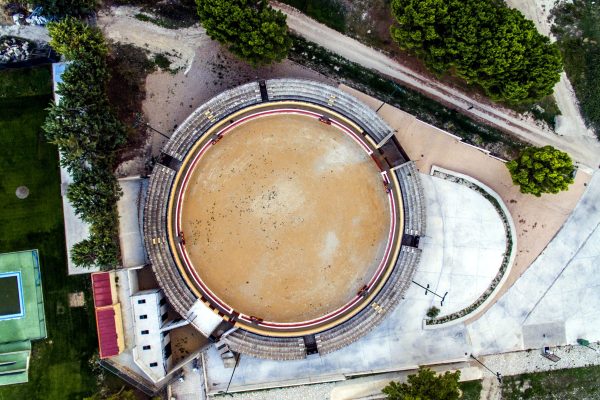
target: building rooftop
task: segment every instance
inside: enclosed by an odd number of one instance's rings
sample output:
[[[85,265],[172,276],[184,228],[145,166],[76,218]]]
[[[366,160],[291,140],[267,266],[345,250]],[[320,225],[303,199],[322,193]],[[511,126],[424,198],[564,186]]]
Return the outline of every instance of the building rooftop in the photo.
[[[37,250],[0,254],[0,301],[2,305],[0,309],[0,386],[19,383],[24,383],[28,381],[28,369],[31,352],[31,341],[47,337],[40,270]]]
[[[23,341],[41,339],[46,337],[46,327],[40,270],[37,249],[19,252],[0,254],[0,275],[7,277],[17,277],[20,284],[17,291],[13,293],[12,301],[19,305],[19,313],[4,314],[5,320],[0,314],[0,344]]]
[[[115,281],[114,275],[109,272],[98,272],[91,275],[98,338],[100,358],[105,358],[114,356],[120,354],[124,347],[124,337],[122,323],[120,303],[116,294]]]

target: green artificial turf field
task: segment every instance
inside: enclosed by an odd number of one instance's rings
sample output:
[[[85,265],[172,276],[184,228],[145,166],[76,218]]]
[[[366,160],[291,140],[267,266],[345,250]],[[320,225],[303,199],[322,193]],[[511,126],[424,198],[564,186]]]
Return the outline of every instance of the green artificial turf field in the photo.
[[[97,391],[96,374],[92,371],[89,361],[97,347],[96,334],[89,280],[88,276],[67,277],[66,257],[57,149],[46,142],[40,127],[44,121],[51,98],[50,68],[46,66],[38,68],[0,71],[0,253],[38,248],[39,252],[48,336],[47,340],[34,342],[29,373],[29,383],[0,387],[0,400],[26,399],[31,400],[70,400],[81,399]],[[82,308],[69,308],[68,293],[82,291],[86,294],[86,306]],[[22,201],[15,196],[16,188],[22,185],[28,186],[29,196]]]

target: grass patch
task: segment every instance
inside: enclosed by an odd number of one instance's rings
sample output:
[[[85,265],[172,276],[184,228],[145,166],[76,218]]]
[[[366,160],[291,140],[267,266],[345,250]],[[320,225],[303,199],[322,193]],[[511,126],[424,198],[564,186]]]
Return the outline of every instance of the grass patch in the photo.
[[[49,68],[40,68],[10,69],[0,71],[1,76],[0,83],[0,99],[5,99],[26,96],[38,96],[49,95],[52,93],[51,72]]]
[[[39,249],[48,335],[48,340],[34,342],[29,373],[29,383],[25,384],[0,387],[0,400],[28,399],[59,400],[80,399],[95,392],[99,383],[88,362],[97,347],[93,307],[88,276],[67,276],[66,259],[57,148],[47,143],[40,127],[46,117],[46,111],[51,99],[48,92],[50,75],[48,66],[32,70],[25,69],[0,71],[0,81],[6,87],[19,87],[21,94],[48,93],[44,95],[0,99],[0,147],[2,151],[0,163],[0,224],[2,231],[0,238],[0,252],[8,252],[35,248]],[[82,308],[68,308],[68,293],[82,290],[85,294],[87,306]],[[20,201],[15,195],[16,186],[25,185],[30,189],[29,198]],[[25,89],[19,83],[29,77],[36,77],[39,87],[33,83]]]
[[[340,32],[345,33],[346,31],[345,9],[339,0],[282,0],[282,2],[296,8],[316,20]]]
[[[579,102],[581,112],[586,124],[594,130],[596,135],[600,137],[600,3],[595,0],[576,0],[571,3],[563,2],[552,11],[555,21],[552,31],[557,38],[557,42],[562,53],[565,70],[572,84]]]
[[[480,395],[482,388],[482,384],[481,380],[475,380],[472,381],[459,382],[459,387],[463,393],[461,400],[480,400]]]
[[[155,17],[141,13],[137,13],[134,17],[140,21],[149,22],[158,26],[169,29],[177,29],[181,27],[174,21],[167,19],[159,17]]]
[[[340,80],[346,84],[364,92],[415,116],[422,121],[452,133],[462,138],[464,142],[487,149],[494,155],[507,159],[516,157],[525,144],[494,128],[482,124],[423,95],[416,91],[400,85],[395,82],[344,58],[334,54],[315,44],[297,36],[292,35],[294,43],[289,55],[291,60],[315,70],[335,80]]]
[[[504,377],[502,389],[502,398],[506,400],[519,400],[524,399],[539,400],[562,399],[596,399],[600,398],[600,366],[587,367],[526,374]]]

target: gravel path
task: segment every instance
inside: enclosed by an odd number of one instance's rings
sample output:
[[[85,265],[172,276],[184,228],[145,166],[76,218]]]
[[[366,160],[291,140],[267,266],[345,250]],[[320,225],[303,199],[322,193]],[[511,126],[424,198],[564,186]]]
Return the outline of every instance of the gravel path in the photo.
[[[319,384],[299,386],[250,392],[245,392],[233,394],[232,396],[225,396],[221,395],[208,398],[213,399],[263,400],[322,400],[329,399],[331,390],[335,387],[335,383],[326,383],[324,384]]]
[[[600,163],[600,144],[595,139],[584,134],[576,136],[560,136],[549,130],[540,127],[533,121],[526,119],[510,110],[481,103],[465,94],[442,83],[419,74],[390,58],[384,54],[313,20],[292,7],[277,3],[273,3],[274,7],[287,14],[287,22],[290,29],[308,40],[316,43],[323,47],[365,67],[394,78],[411,87],[415,88],[428,96],[450,105],[465,114],[480,120],[484,120],[489,124],[511,133],[523,140],[538,146],[549,144],[568,152],[574,159],[592,170]]]
[[[600,365],[600,353],[587,347],[568,345],[550,349],[561,359],[555,363],[541,356],[541,351],[532,350],[506,353],[484,356],[477,356],[481,361],[493,371],[498,371],[503,375],[514,375],[531,372],[537,372],[570,368],[584,367],[591,365]],[[600,349],[599,343],[592,343],[591,347],[595,349]]]

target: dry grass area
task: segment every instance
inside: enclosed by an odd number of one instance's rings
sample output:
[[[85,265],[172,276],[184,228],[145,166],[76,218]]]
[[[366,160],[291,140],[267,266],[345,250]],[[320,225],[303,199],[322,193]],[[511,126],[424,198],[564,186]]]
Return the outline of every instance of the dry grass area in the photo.
[[[202,156],[191,176],[185,192],[182,215],[182,225],[186,240],[186,249],[199,275],[212,291],[239,312],[278,322],[298,322],[322,316],[346,304],[370,280],[384,255],[390,227],[389,204],[379,170],[369,155],[355,142],[336,128],[310,117],[295,115],[277,115],[254,119],[234,129]]]
[[[591,176],[581,171],[577,174],[575,181],[568,191],[553,195],[543,195],[539,198],[529,195],[522,194],[512,182],[510,175],[503,162],[489,156],[474,147],[467,145],[438,129],[419,121],[413,116],[388,105],[384,105],[378,113],[391,127],[397,130],[396,136],[409,157],[415,161],[420,172],[429,174],[432,164],[468,175],[482,182],[497,192],[504,201],[512,216],[517,232],[517,254],[508,279],[497,294],[496,299],[500,298],[515,282],[544,249],[560,229],[571,213],[582,195]],[[362,100],[375,109],[383,103],[350,88],[343,86],[341,88]],[[483,313],[483,309],[477,312],[475,318]]]

